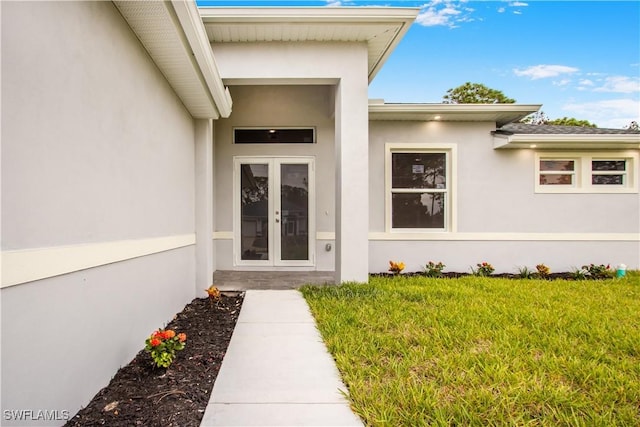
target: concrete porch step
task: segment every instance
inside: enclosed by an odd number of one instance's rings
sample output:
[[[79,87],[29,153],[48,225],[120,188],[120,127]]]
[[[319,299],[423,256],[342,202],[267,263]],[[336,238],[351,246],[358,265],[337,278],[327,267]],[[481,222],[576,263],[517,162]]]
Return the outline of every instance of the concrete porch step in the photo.
[[[335,284],[334,272],[329,271],[239,271],[217,270],[213,276],[213,284],[221,291],[269,290],[275,290],[296,289],[303,285],[308,284],[320,285],[327,284]]]

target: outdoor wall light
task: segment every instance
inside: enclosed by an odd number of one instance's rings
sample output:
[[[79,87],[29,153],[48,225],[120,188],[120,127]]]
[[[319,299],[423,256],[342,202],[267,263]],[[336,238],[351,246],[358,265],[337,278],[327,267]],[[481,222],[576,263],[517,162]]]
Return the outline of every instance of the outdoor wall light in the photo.
[[[331,251],[332,247],[331,243],[327,243],[325,246],[325,250],[328,252]]]

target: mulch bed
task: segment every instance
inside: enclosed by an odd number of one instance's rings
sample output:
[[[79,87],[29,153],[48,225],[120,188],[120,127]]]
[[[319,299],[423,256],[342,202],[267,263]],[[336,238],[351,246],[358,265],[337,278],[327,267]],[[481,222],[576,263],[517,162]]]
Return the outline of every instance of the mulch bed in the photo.
[[[551,273],[542,279],[549,280],[577,280],[571,272],[559,272],[557,273]],[[440,278],[458,278],[472,275],[471,273],[449,272],[442,272]],[[520,275],[511,273],[495,273],[486,277],[491,277],[513,279],[521,279]],[[400,276],[415,277],[427,277],[427,274],[423,272],[410,272],[408,273],[401,273]],[[376,277],[392,277],[396,274],[384,272],[385,273],[374,273],[370,275]],[[613,278],[613,276],[605,278],[600,278],[596,279],[587,275],[583,280],[600,280]],[[535,274],[532,278],[536,278]]]
[[[172,365],[167,369],[154,367],[149,354],[142,349],[129,364],[118,371],[107,387],[98,392],[90,403],[64,425],[68,427],[93,426],[153,426],[172,427],[199,426],[239,315],[244,295],[223,294],[219,303],[212,305],[207,298],[194,299],[165,327],[187,335],[186,347],[178,353]]]

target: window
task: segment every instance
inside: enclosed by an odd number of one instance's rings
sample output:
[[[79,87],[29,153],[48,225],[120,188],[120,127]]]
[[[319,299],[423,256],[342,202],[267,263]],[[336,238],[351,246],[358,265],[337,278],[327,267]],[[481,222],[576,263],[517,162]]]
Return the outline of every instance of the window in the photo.
[[[547,193],[557,192],[564,193],[570,192],[583,193],[621,193],[638,192],[636,168],[638,163],[638,154],[633,152],[613,152],[611,153],[536,153],[536,192]]]
[[[559,185],[574,186],[576,182],[575,176],[576,168],[575,170],[576,160],[553,160],[541,159],[539,165],[540,169],[539,180],[539,185]]]
[[[451,229],[452,175],[452,153],[453,147],[434,148],[422,144],[418,146],[410,146],[387,143],[387,230],[414,232],[427,231],[446,231]]]
[[[315,143],[315,128],[234,128],[234,144],[311,144]]]

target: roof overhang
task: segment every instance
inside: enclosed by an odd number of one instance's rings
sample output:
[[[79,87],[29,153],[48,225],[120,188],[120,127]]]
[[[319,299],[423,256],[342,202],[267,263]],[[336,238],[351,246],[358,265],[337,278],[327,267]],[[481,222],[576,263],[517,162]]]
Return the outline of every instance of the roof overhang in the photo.
[[[196,5],[192,0],[144,1],[115,0],[114,3],[120,12],[189,112],[195,118],[211,118],[228,117],[231,112],[232,102],[229,92],[224,86],[212,53],[209,42]]]
[[[494,149],[555,149],[586,150],[595,149],[599,150],[614,149],[640,149],[640,134],[540,134],[505,134],[494,132]]]
[[[497,127],[519,120],[534,112],[538,111],[541,105],[517,104],[415,104],[369,103],[369,120],[378,121],[388,120],[401,121],[454,121],[477,122],[495,122]]]
[[[201,7],[200,12],[210,43],[293,42],[362,42],[367,44],[368,54],[368,77],[371,81],[414,21],[419,11],[417,8],[359,7],[275,7],[243,8]]]

